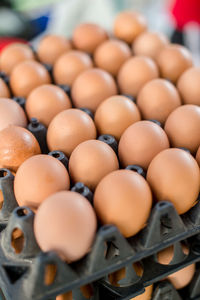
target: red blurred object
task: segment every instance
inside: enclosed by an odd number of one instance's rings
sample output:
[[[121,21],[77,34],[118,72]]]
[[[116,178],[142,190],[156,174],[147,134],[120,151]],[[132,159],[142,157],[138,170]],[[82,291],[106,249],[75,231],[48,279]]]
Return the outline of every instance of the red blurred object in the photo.
[[[9,38],[11,37],[7,38],[3,37],[4,38],[0,38],[0,53],[3,49],[3,48],[12,43],[20,42],[21,43],[28,43],[27,41],[19,38]]]

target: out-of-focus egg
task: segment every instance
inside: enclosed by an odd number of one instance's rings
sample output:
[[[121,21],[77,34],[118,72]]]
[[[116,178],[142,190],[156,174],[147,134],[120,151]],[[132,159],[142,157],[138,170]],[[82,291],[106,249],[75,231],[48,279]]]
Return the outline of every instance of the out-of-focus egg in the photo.
[[[74,46],[78,49],[89,53],[93,53],[98,46],[108,38],[106,31],[103,28],[96,24],[88,23],[83,23],[85,24],[81,24],[76,27],[73,33],[73,38],[72,36]]]
[[[71,103],[69,98],[65,92],[59,87],[55,85],[51,84],[46,84],[38,87],[33,90],[32,91],[29,95],[25,104],[25,108],[29,119],[33,118],[33,117],[38,119],[41,122],[47,127],[53,118],[60,112],[67,109],[71,108]]]
[[[40,85],[45,84],[47,84],[51,82],[50,76],[48,72],[44,66],[38,62],[29,60],[30,61],[25,61],[18,64],[13,70],[10,77],[10,84],[12,91],[16,97],[17,96],[27,97],[32,90]]]
[[[142,55],[150,57],[153,59],[156,59],[158,55],[164,46],[168,44],[169,42],[168,38],[163,34],[161,33],[152,32],[146,31],[138,36],[133,43],[132,46],[133,51],[135,55]]]
[[[10,92],[7,85],[6,84],[3,80],[4,79],[0,78],[0,99],[1,97],[5,98],[9,98],[10,96]]]
[[[48,128],[47,135],[47,140],[48,146],[51,151],[58,150],[62,151],[69,157],[71,153],[77,145],[86,140],[92,139],[96,139],[96,129],[93,121],[91,117],[86,113],[78,109],[69,109],[59,113],[59,114],[54,117],[50,124]]]
[[[22,110],[21,106],[14,101],[10,99],[6,98],[0,98],[0,130],[1,130],[5,128],[9,125],[15,125],[23,127],[26,127],[27,125],[27,119],[23,109]]]
[[[195,154],[200,144],[200,134],[199,136],[200,128],[200,107],[196,105],[188,104],[189,105],[184,105],[177,108],[169,115],[166,121],[164,129],[167,134],[171,144],[174,147],[184,147],[190,150],[194,154]]]
[[[24,44],[16,43],[12,43],[3,49],[0,56],[0,67],[1,71],[2,71],[9,75],[15,66],[21,62],[27,60],[35,60],[34,55],[32,50],[28,45]]]
[[[16,172],[18,168],[25,160],[34,155],[41,153],[39,144],[33,134],[26,129],[18,126],[11,125],[0,131],[0,168],[7,168],[14,172]]]
[[[150,163],[155,156],[160,152],[165,149],[169,148],[169,142],[166,134],[162,128],[158,125],[153,122],[149,121],[140,121],[133,124],[126,129],[122,135],[120,140],[118,149],[120,161],[124,167],[130,165],[135,164],[140,166],[145,169],[147,169]]]
[[[188,211],[195,203],[197,199],[199,192],[200,173],[198,165],[193,156],[184,150],[175,148],[171,148],[163,151],[158,154],[152,161],[149,166],[147,173],[147,180],[154,194],[156,201],[160,201],[165,200],[172,202],[176,209],[179,214],[182,214]]]
[[[57,58],[65,52],[69,51],[72,47],[70,41],[65,38],[65,37],[54,35],[46,35],[40,42],[38,46],[37,53],[38,56],[40,61],[43,63],[49,64],[52,65],[54,64]]]
[[[168,81],[164,79],[155,79],[151,81],[144,85],[144,86],[141,90],[138,96],[137,101],[138,108],[140,109],[143,119],[154,119],[158,121],[162,124],[164,124],[167,118],[171,112],[181,105],[181,100],[178,92],[174,85]]]
[[[157,61],[161,74],[162,77],[172,81],[174,83],[176,83],[179,78],[184,71],[189,68],[192,67],[193,63],[192,60],[192,56],[188,49],[183,46],[174,44],[171,44],[164,47],[159,54],[157,58]]]
[[[108,134],[112,135],[119,140],[122,134],[125,130],[129,126],[134,123],[141,120],[140,112],[135,103],[127,97],[119,95],[117,95],[108,98],[101,103],[97,109],[95,115],[95,123],[97,127],[99,134]]]
[[[73,300],[73,297],[72,292],[67,292],[67,293],[59,295],[56,297],[56,300]]]
[[[144,16],[137,12],[129,11],[124,11],[120,13],[119,13],[116,18],[114,22],[114,26],[113,30],[116,37],[130,44],[132,43],[135,38],[147,29],[147,24],[146,20]]]
[[[94,54],[94,61],[97,67],[98,67],[105,70],[115,76],[117,75],[119,70],[121,66],[131,55],[131,51],[128,45],[124,42],[119,40],[111,39],[107,41],[106,41],[99,46],[96,50]]]
[[[91,299],[91,298],[94,294],[94,292],[92,286],[90,284],[80,287],[80,291],[86,300],[87,299]],[[56,300],[74,300],[73,297],[72,292],[68,292],[63,294],[62,294],[56,297]]]
[[[64,260],[68,262],[76,261],[81,258],[90,251],[95,236],[97,225],[97,219],[93,208],[88,200],[78,193],[70,191],[61,191],[48,197],[39,207],[34,220],[34,230],[37,242],[43,251],[54,251]]]
[[[94,198],[94,207],[97,215],[103,224],[112,224],[118,227],[120,231],[125,237],[129,237],[139,232],[145,225],[149,216],[151,210],[152,200],[152,196],[150,188],[147,182],[142,176],[135,172],[128,170],[118,170],[109,174],[102,179],[98,185],[95,191]]]
[[[84,107],[89,109],[94,112],[102,101],[111,96],[117,94],[117,87],[115,82],[112,76],[107,72],[103,70],[96,68],[91,69],[87,70],[80,74],[75,80],[72,86],[71,94],[73,102],[76,107]]]
[[[196,154],[196,160],[200,168],[200,145],[199,147]]]
[[[59,191],[69,189],[70,181],[68,173],[66,169],[62,163],[54,157],[47,155],[41,155],[43,154],[33,156],[26,160],[18,169],[15,177],[14,184],[14,190],[15,196],[17,201],[20,206],[27,206],[34,210],[36,210],[41,203],[50,195]],[[48,227],[50,224],[48,221]]]
[[[192,104],[199,105],[200,107],[200,83],[199,85],[200,79],[200,68],[198,67],[193,67],[188,69],[180,76],[180,77],[177,84],[177,87],[182,98],[184,104]]]
[[[145,288],[145,292],[144,293],[137,296],[131,299],[132,300],[151,300],[153,289],[153,285],[151,285]]]
[[[69,164],[69,172],[71,177],[74,182],[82,182],[91,189],[94,190],[97,185],[103,177],[104,177],[109,173],[118,169],[119,165],[117,157],[115,153],[111,147],[105,143],[101,141],[97,140],[88,140],[78,145],[73,151],[70,157]]]
[[[93,67],[93,63],[92,60],[89,55],[81,51],[76,50],[72,50],[66,53],[65,53],[58,58],[55,63],[53,69],[53,73],[54,79],[57,84],[62,84],[71,86],[78,75],[84,71]]]
[[[119,86],[121,93],[130,95],[134,97],[136,97],[143,86],[149,81],[154,79],[158,77],[159,75],[158,69],[154,61],[150,58],[143,56],[134,56],[136,57],[132,57],[125,62],[120,69],[117,78]]]

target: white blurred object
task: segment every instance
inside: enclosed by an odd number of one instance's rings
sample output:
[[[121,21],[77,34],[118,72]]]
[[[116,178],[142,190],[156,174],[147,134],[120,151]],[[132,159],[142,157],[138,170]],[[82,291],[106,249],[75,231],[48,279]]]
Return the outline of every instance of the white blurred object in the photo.
[[[192,52],[194,64],[197,66],[200,66],[200,53],[199,49],[200,43],[200,28],[194,23],[189,23],[184,29],[184,36],[186,47]]]

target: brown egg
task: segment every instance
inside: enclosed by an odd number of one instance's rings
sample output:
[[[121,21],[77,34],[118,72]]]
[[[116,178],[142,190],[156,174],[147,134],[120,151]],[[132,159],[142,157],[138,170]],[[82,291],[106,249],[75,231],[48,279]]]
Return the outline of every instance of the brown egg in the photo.
[[[72,292],[68,292],[64,294],[62,294],[56,297],[56,300],[73,300],[73,297]]]
[[[150,300],[152,299],[153,285],[149,285],[151,286],[147,286],[145,289],[145,292],[144,293],[137,296],[131,299],[132,300]]]
[[[120,161],[124,167],[129,165],[134,164],[138,165],[145,169],[147,169],[150,163],[155,156],[164,149],[169,148],[169,142],[166,134],[162,128],[158,125],[153,122],[149,121],[139,121],[130,126],[126,129],[122,135],[120,140],[118,149]]]
[[[93,53],[98,46],[108,38],[106,31],[101,27],[99,25],[90,23],[83,23],[85,24],[81,24],[76,27],[73,33],[73,43],[75,47],[76,48],[85,52],[92,53]]]
[[[190,150],[194,154],[195,154],[200,144],[200,137],[199,133],[200,129],[200,107],[195,105],[184,105],[179,107],[172,112],[168,117],[166,121],[164,129],[167,134],[171,144],[174,147],[184,147]]]
[[[83,183],[92,190],[94,190],[101,179],[111,172],[118,169],[119,165],[117,157],[115,153],[111,147],[105,143],[101,141],[97,140],[89,140],[84,142],[83,142],[76,147],[73,151],[70,157],[69,164],[69,171],[71,179],[75,182],[81,182]]]
[[[29,119],[35,117],[47,127],[53,118],[60,112],[67,109],[71,108],[71,103],[69,98],[67,94],[59,87],[55,85],[51,84],[46,84],[38,87],[33,90],[32,91],[29,95],[25,104],[25,108]]]
[[[70,181],[68,173],[66,169],[62,163],[54,157],[47,155],[35,155],[28,159],[21,165],[17,171],[14,182],[14,190],[15,196],[17,201],[20,206],[27,206],[34,210],[36,210],[41,203],[49,196],[56,192],[69,189]],[[48,221],[48,227],[50,224]]]
[[[147,23],[145,17],[139,13],[132,11],[124,11],[120,13],[119,13],[114,22],[114,26],[113,30],[116,37],[130,44],[132,43],[135,38],[147,29]]]
[[[48,72],[45,67],[41,64],[35,61],[25,61],[18,64],[13,70],[10,77],[10,84],[12,91],[15,96],[18,96],[27,97],[32,90],[37,87],[43,84],[47,84],[51,82],[50,76]]]
[[[46,35],[40,42],[38,46],[37,53],[38,56],[40,61],[43,63],[49,64],[52,65],[54,64],[57,58],[67,51],[69,51],[72,47],[70,41],[65,38],[65,37],[54,35]]]
[[[27,119],[23,109],[22,110],[21,106],[14,101],[10,99],[6,98],[0,98],[0,131],[5,128],[9,125],[18,125],[16,126],[26,127],[27,125]]]
[[[165,46],[160,53],[157,58],[157,63],[160,69],[161,75],[163,77],[167,79],[173,81],[171,82],[176,83],[179,78],[184,71],[189,68],[192,67],[193,63],[192,60],[192,56],[188,49],[180,45],[172,44]]]
[[[117,95],[108,98],[101,103],[97,109],[95,116],[95,123],[97,127],[99,134],[108,134],[112,135],[119,140],[122,134],[125,130],[129,126],[134,123],[141,120],[140,112],[135,103],[127,97],[119,95]]]
[[[184,104],[192,104],[199,105],[200,107],[200,83],[199,85],[200,79],[200,68],[198,67],[193,67],[188,69],[180,76],[180,77],[177,84],[177,87],[182,98]]]
[[[182,214],[186,212],[194,205],[199,193],[200,174],[198,165],[194,158],[189,153],[184,150],[175,148],[171,148],[163,151],[158,154],[152,161],[149,166],[147,174],[147,179],[154,194],[156,201],[161,201],[166,200],[172,202],[176,209],[179,214]]]
[[[49,126],[47,133],[47,141],[50,151],[57,150],[63,151],[69,158],[71,153],[77,145],[86,140],[92,139],[96,139],[96,129],[93,121],[90,116],[86,113],[80,110],[76,109],[69,109],[59,113],[58,115],[54,117]]]
[[[113,78],[110,74],[103,70],[96,68],[91,69],[87,70],[80,74],[75,80],[72,87],[71,93],[73,102],[75,106],[79,108],[82,107],[88,108],[94,112],[102,101],[111,96],[117,94],[117,87],[115,82]]]
[[[94,61],[97,67],[101,68],[112,74],[114,76],[116,76],[121,66],[131,55],[131,51],[128,45],[124,42],[119,40],[111,39],[104,42],[99,46],[97,48],[94,54]]]
[[[5,98],[9,98],[10,96],[10,92],[7,85],[6,84],[3,80],[4,79],[0,78],[0,99],[1,97]]]
[[[84,296],[84,299],[91,299],[91,298],[93,295],[94,294],[92,286],[89,284],[81,287],[80,286],[80,290],[81,294]],[[62,294],[56,297],[56,300],[74,300],[73,297],[72,292],[68,292],[63,294]]]
[[[196,154],[196,160],[200,168],[200,145],[199,147]]]
[[[84,71],[93,67],[93,63],[92,60],[89,55],[81,51],[76,50],[72,50],[66,53],[65,53],[58,58],[55,63],[53,69],[53,73],[54,79],[57,84],[62,84],[71,86],[78,75]]]
[[[78,193],[70,191],[61,191],[48,197],[40,206],[36,214],[34,222],[34,230],[37,242],[43,251],[54,251],[64,260],[71,262],[79,259],[89,252],[96,234],[97,222],[96,216],[93,208],[87,199]]]
[[[143,88],[141,89],[137,99],[137,105],[141,112],[143,119],[154,119],[158,121],[162,124],[164,124],[167,118],[171,112],[181,105],[181,100],[178,92],[174,85],[168,81],[164,79],[155,79],[145,84]]]
[[[0,168],[7,168],[14,172],[16,172],[18,168],[25,160],[34,155],[41,153],[39,144],[33,134],[26,129],[18,126],[11,125],[0,131]]]
[[[142,176],[135,172],[128,170],[118,170],[109,174],[102,179],[98,185],[95,191],[94,198],[94,207],[97,215],[103,224],[112,224],[118,227],[120,231],[125,237],[129,237],[139,232],[145,225],[149,216],[151,210],[152,200],[152,196],[151,191],[147,182]]]
[[[35,60],[34,55],[32,50],[28,45],[24,44],[16,43],[12,43],[3,49],[0,56],[0,67],[1,71],[5,72],[6,74],[10,75],[12,71],[15,66],[23,61],[28,60]]]
[[[136,57],[132,57],[125,62],[120,69],[117,77],[118,83],[121,93],[130,95],[134,97],[136,97],[141,89],[147,82],[156,78],[159,76],[158,69],[154,61],[150,58],[143,56],[134,56]]]

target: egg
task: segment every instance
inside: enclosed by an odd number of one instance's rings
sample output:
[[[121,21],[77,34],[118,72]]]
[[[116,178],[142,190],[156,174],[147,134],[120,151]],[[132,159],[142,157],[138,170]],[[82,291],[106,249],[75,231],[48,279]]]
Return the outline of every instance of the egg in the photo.
[[[174,85],[168,81],[164,79],[155,79],[150,81],[143,86],[138,95],[137,101],[137,105],[141,112],[143,119],[154,119],[158,121],[162,124],[164,124],[167,118],[171,112],[181,105],[181,100],[178,92]]]
[[[64,190],[68,190],[70,186],[70,181],[68,173],[66,169],[62,163],[54,157],[43,154],[39,154],[31,157],[25,160],[20,166],[17,171],[14,181],[14,190],[15,196],[17,201],[20,206],[29,206],[33,211],[37,210],[38,206],[49,196],[59,191]],[[48,221],[48,227],[50,224]]]
[[[141,89],[147,82],[156,78],[159,76],[157,65],[155,63],[152,59],[144,56],[136,56],[129,58],[122,66],[119,71],[117,79],[119,87],[120,90],[122,94],[127,94],[136,97]]]
[[[112,96],[103,101],[98,107],[95,114],[95,123],[99,134],[109,134],[113,136],[118,140],[119,140],[122,134],[125,130],[129,126],[134,123],[141,120],[140,112],[135,103],[127,97],[119,95],[115,95],[117,96]]]
[[[192,104],[188,104],[179,107],[172,112],[168,117],[166,121],[164,129],[168,136],[171,144],[174,147],[183,147],[188,149],[194,154],[195,154],[200,144],[200,138],[199,134],[200,128],[200,107]]]
[[[41,153],[40,147],[35,137],[26,129],[15,125],[11,125],[0,131],[0,168],[6,168],[12,171],[12,172],[16,172],[18,168],[25,160],[34,155]]]
[[[54,79],[57,84],[67,85],[71,87],[74,81],[78,75],[84,71],[93,67],[93,63],[92,60],[88,54],[81,51],[76,50],[72,50],[65,53],[58,58],[55,63],[53,69],[53,75]]]
[[[10,84],[12,91],[15,96],[27,97],[32,90],[37,87],[43,84],[47,84],[51,82],[50,76],[48,72],[44,66],[38,62],[29,60],[30,61],[25,61],[18,64],[12,71],[10,78]]]
[[[97,222],[96,216],[93,208],[87,199],[86,199],[81,195],[77,193],[69,191],[60,191],[46,198],[37,210],[34,222],[34,232],[39,245],[43,251],[54,251],[64,260],[68,262],[76,261],[89,252],[96,234]]]
[[[26,111],[29,118],[29,119],[34,118],[36,118],[41,122],[47,127],[48,127],[52,119],[60,112],[67,109],[71,108],[71,103],[69,98],[67,94],[59,87],[55,85],[51,84],[44,84],[32,90],[27,99],[25,106]]]
[[[130,44],[132,43],[134,39],[147,29],[147,24],[146,20],[144,16],[137,12],[131,11],[124,11],[120,13],[119,13],[115,19],[114,24],[113,31],[115,36],[120,39]]]
[[[19,104],[12,100],[7,98],[0,98],[0,131],[5,128],[9,125],[15,125],[23,127],[26,127],[27,125],[27,119],[24,111]]]
[[[94,54],[94,61],[97,67],[101,68],[105,70],[114,76],[116,76],[121,66],[131,55],[131,51],[128,45],[124,42],[119,40],[111,39],[104,42],[98,46]]]
[[[132,45],[133,53],[136,55],[142,55],[147,56],[153,59],[156,59],[158,55],[164,46],[166,46],[169,42],[168,38],[163,34],[161,33],[146,31],[139,35],[134,41]]]
[[[2,78],[0,78],[0,98],[9,98],[10,96],[10,92],[8,87]]]
[[[73,300],[73,297],[72,292],[68,292],[57,296],[56,299],[57,300]]]
[[[96,139],[96,129],[93,121],[91,117],[86,113],[78,109],[69,109],[59,113],[59,114],[54,117],[50,124],[48,128],[47,135],[47,141],[50,151],[59,150],[65,153],[69,157],[71,153],[77,145],[86,140],[92,139]]]
[[[93,53],[98,46],[108,38],[108,36],[106,32],[103,28],[96,24],[90,23],[85,23],[77,26],[74,30],[73,34],[72,39],[74,46],[78,49],[89,53]]]
[[[65,38],[66,37],[51,34],[50,35],[46,35],[39,43],[37,51],[37,53],[39,60],[43,63],[53,65],[58,57],[64,53],[68,51],[72,48],[70,41]]]
[[[153,122],[149,121],[140,121],[133,124],[126,129],[122,135],[120,140],[118,149],[120,161],[124,167],[129,165],[133,165],[135,164],[140,166],[146,170],[154,157],[160,152],[165,149],[169,148],[169,142],[166,134],[162,128],[158,125]]]
[[[152,196],[150,188],[147,182],[142,176],[135,172],[128,170],[116,170],[105,176],[98,184],[94,194],[94,207],[98,217],[103,224],[112,224],[118,227],[120,231],[125,237],[129,237],[134,235],[140,231],[145,225],[149,216],[151,210],[152,202]]]
[[[35,59],[34,54],[32,50],[29,46],[25,44],[15,43],[11,43],[2,50],[0,57],[0,69],[8,75],[10,75],[14,67],[21,62],[25,61],[26,60],[33,60]]]
[[[151,162],[148,169],[147,174],[147,180],[150,186],[155,197],[155,201],[161,201],[165,200],[171,202],[177,210],[178,214],[182,214],[188,211],[195,203],[197,199],[199,192],[200,173],[198,165],[194,158],[187,151],[180,149],[175,148],[171,148],[163,151],[158,154],[154,158]]]
[[[115,153],[111,147],[105,143],[101,141],[97,140],[89,140],[83,142],[76,147],[73,151],[70,157],[69,162],[69,171],[71,179],[75,182],[81,182],[83,183],[92,190],[94,190],[101,179],[111,172],[118,169],[119,165],[117,157]]]
[[[103,70],[96,68],[92,68],[81,73],[75,80],[72,86],[71,94],[74,105],[79,108],[84,107],[89,109],[93,112],[95,111],[100,103],[107,98],[113,95],[117,94],[117,87],[115,82],[112,76],[107,72]]]
[[[189,68],[193,66],[192,56],[188,49],[183,46],[174,44],[170,44],[166,46],[165,46],[159,54],[157,58],[157,63],[159,67],[161,74],[162,77],[167,79],[173,82],[174,83],[176,83],[179,78],[184,71]]]
[[[200,145],[199,147],[196,154],[196,160],[200,168]]]
[[[144,293],[137,296],[131,299],[132,300],[151,300],[152,298],[153,289],[153,285],[149,285],[151,286],[147,286],[145,289]]]

